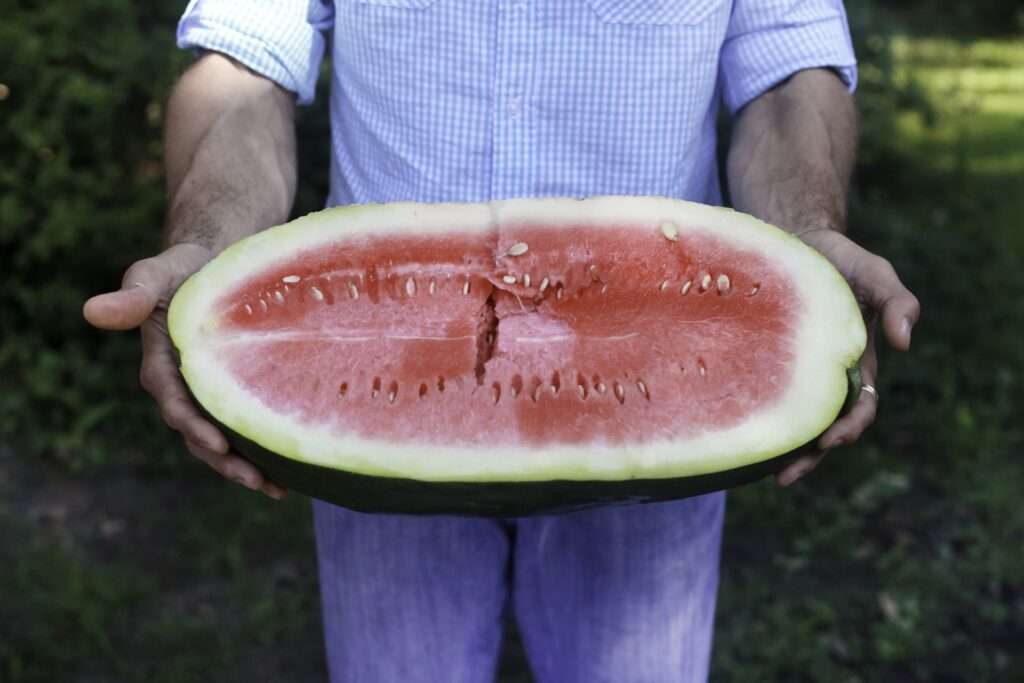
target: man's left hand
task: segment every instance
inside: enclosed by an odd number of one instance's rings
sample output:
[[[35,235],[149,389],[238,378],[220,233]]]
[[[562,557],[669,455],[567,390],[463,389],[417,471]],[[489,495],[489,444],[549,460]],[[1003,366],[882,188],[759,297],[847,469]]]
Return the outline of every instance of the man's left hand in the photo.
[[[863,389],[849,412],[841,416],[820,436],[813,451],[801,456],[776,475],[777,483],[786,487],[813,470],[829,450],[855,442],[866,428],[875,420],[879,394],[873,390],[879,368],[874,342],[876,325],[880,320],[883,333],[890,346],[900,351],[909,351],[912,330],[920,315],[919,301],[902,283],[892,265],[886,260],[862,248],[839,232],[828,229],[819,229],[799,234],[800,239],[823,254],[847,280],[863,312],[868,333],[867,344],[859,363],[863,384],[872,389]]]

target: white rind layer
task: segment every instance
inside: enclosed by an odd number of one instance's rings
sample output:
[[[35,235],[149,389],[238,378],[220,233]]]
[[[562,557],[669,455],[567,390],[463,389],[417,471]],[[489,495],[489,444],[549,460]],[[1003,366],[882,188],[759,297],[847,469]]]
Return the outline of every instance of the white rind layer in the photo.
[[[171,304],[168,327],[181,356],[181,370],[194,395],[211,414],[229,428],[272,451],[295,460],[361,474],[438,481],[613,480],[691,476],[727,470],[759,462],[795,449],[823,432],[839,412],[847,394],[847,368],[855,364],[865,348],[866,333],[858,306],[844,279],[823,256],[784,231],[733,210],[659,197],[597,197],[588,199],[534,199],[498,201],[487,204],[415,204],[365,205],[325,210],[270,229],[233,245],[184,284]],[[481,448],[400,443],[333,433],[329,427],[300,424],[275,412],[240,386],[197,336],[217,296],[251,274],[280,260],[284,244],[289,253],[335,242],[340,235],[356,233],[424,234],[460,231],[487,233],[509,224],[586,225],[593,231],[645,223],[657,231],[665,220],[674,224],[680,235],[709,233],[741,250],[765,256],[799,281],[804,313],[794,342],[799,349],[788,390],[769,408],[732,427],[687,439],[620,446],[597,443],[571,446]]]

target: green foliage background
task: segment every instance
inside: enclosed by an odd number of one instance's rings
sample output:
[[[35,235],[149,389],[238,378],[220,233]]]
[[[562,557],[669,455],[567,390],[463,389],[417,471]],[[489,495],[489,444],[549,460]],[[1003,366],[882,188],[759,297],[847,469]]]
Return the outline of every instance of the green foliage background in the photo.
[[[117,286],[126,264],[157,251],[164,208],[160,162],[163,104],[174,79],[191,59],[173,47],[173,27],[182,3],[118,0],[37,3],[0,1],[0,224],[0,680],[211,680],[247,680],[241,672],[287,671],[289,681],[321,678],[308,514],[298,496],[278,507],[222,485],[191,461],[137,385],[137,336],[94,332],[80,318],[86,297]],[[865,119],[860,162],[851,204],[851,231],[860,242],[890,258],[925,306],[911,355],[883,354],[883,413],[867,440],[830,457],[815,476],[787,491],[762,483],[731,496],[714,672],[718,680],[853,681],[1024,681],[1024,514],[1019,502],[1024,488],[1024,343],[1024,66],[1020,11],[1013,3],[918,0],[887,4],[848,3],[862,69],[858,100]],[[296,215],[320,207],[326,184],[326,113],[324,99],[300,113],[301,177]],[[101,534],[60,515],[75,509],[74,496],[85,496]],[[504,664],[504,680],[530,680],[514,644]],[[183,584],[207,597],[168,601]],[[274,644],[271,659],[254,659],[253,643]],[[290,650],[310,655],[301,661],[279,654]]]

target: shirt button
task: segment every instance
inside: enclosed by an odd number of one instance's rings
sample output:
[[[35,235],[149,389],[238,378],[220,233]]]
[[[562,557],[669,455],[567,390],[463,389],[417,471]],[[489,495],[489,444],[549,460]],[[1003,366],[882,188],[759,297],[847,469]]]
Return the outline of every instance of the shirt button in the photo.
[[[509,100],[506,104],[506,110],[509,115],[514,118],[520,114],[521,110],[521,105],[520,100],[517,98]]]

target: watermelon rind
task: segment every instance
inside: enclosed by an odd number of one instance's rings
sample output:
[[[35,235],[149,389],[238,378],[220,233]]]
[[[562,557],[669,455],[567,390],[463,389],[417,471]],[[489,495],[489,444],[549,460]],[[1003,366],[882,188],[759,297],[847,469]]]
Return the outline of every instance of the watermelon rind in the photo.
[[[188,280],[172,300],[168,328],[180,355],[182,373],[197,402],[228,435],[234,447],[262,467],[272,479],[305,493],[357,509],[472,514],[526,514],[603,502],[679,498],[743,483],[777,469],[823,432],[840,413],[848,394],[847,368],[855,367],[865,347],[866,335],[861,312],[846,282],[827,259],[789,233],[730,209],[659,197],[596,197],[583,200],[563,198],[520,199],[478,203],[360,205],[327,209],[262,232],[233,245]],[[736,426],[686,439],[629,445],[587,444],[537,447],[496,446],[481,457],[480,447],[391,442],[385,434],[373,439],[334,433],[326,426],[300,425],[251,396],[237,384],[202,343],[202,327],[217,296],[247,274],[274,264],[281,255],[330,243],[347,234],[426,234],[456,231],[492,231],[504,223],[569,224],[599,231],[640,220],[656,225],[669,220],[681,231],[704,232],[725,240],[738,249],[766,256],[793,274],[807,310],[794,342],[798,351],[789,387],[780,399]]]

